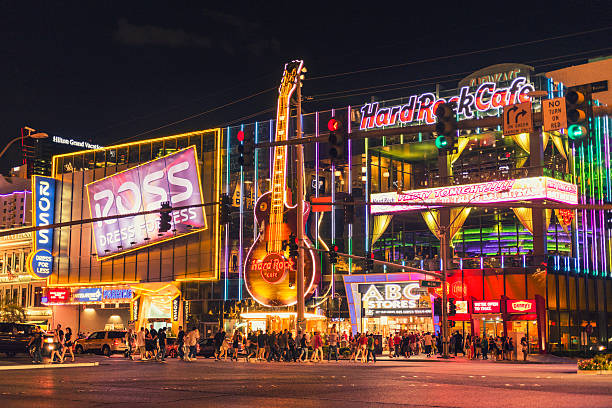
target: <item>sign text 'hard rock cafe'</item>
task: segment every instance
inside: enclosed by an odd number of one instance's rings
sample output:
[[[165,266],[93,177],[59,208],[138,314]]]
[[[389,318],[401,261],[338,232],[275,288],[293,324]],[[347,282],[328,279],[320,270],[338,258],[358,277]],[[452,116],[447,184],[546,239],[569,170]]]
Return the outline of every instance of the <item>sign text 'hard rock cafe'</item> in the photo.
[[[419,293],[420,283],[418,282],[403,282],[375,284],[359,284],[359,290],[364,311],[364,317],[389,316],[431,316],[432,312],[430,296]]]
[[[447,99],[439,98],[433,93],[426,93],[410,96],[406,104],[380,108],[378,102],[367,103],[361,109],[361,115],[360,130],[379,128],[384,126],[405,125],[414,122],[423,122],[427,124],[435,123],[435,111],[440,103],[456,103],[455,111],[457,115],[467,119],[474,118],[476,112],[487,112],[493,109],[499,109],[506,105],[531,101],[527,94],[535,90],[534,86],[528,82],[524,76],[514,79],[509,87],[502,87],[498,88],[495,82],[485,82],[479,85],[475,92],[470,92],[470,87],[466,86],[461,88],[458,95]]]

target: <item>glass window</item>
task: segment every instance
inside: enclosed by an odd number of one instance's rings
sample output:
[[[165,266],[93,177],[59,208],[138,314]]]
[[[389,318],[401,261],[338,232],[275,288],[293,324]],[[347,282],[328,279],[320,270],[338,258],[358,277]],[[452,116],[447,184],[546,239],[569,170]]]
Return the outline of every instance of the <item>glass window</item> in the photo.
[[[572,310],[577,310],[576,293],[576,278],[574,277],[568,277],[569,295],[569,308]]]
[[[111,339],[124,338],[126,333],[125,332],[117,331],[112,331],[108,332],[108,338]]]
[[[567,302],[566,281],[566,276],[560,275],[558,276],[559,296],[559,309],[567,309],[568,307]]]

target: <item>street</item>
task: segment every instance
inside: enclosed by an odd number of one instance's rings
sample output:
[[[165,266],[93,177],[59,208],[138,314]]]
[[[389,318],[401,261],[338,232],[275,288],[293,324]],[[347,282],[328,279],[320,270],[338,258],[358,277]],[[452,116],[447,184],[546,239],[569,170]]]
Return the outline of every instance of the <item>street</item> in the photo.
[[[612,376],[577,375],[575,364],[532,364],[467,361],[461,358],[449,361],[380,361],[375,364],[350,363],[345,361],[313,364],[275,363],[217,362],[212,359],[201,359],[188,363],[171,358],[164,363],[131,361],[116,356],[108,359],[100,356],[80,357],[77,362],[99,362],[100,366],[90,367],[3,371],[0,383],[3,407],[91,407],[124,404],[131,407],[168,404],[184,407],[198,406],[337,407],[377,406],[496,407],[550,407],[571,406],[612,407]]]

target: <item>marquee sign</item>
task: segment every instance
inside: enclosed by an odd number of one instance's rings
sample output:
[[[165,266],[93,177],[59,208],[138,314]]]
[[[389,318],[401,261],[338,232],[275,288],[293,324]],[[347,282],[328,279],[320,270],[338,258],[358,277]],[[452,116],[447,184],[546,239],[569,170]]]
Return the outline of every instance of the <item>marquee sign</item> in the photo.
[[[33,186],[34,226],[49,225],[54,223],[55,203],[55,179],[44,176],[34,175],[32,179]],[[32,276],[39,279],[46,279],[53,273],[53,228],[36,231],[34,235],[34,246],[32,254],[28,257],[27,268]]]
[[[392,203],[396,205],[373,205],[371,210],[372,214],[389,213],[416,210],[427,208],[420,203],[449,203],[464,204],[495,203],[524,200],[545,199],[574,205],[578,203],[577,190],[577,185],[548,177],[530,177],[532,178],[504,180],[473,184],[458,185],[407,191],[400,193],[392,192],[372,194],[371,199],[373,203]],[[399,205],[395,203],[406,203],[406,205]]]
[[[476,112],[486,112],[490,110],[502,108],[506,105],[531,101],[527,93],[535,90],[534,86],[526,81],[526,77],[519,77],[514,79],[509,87],[497,88],[497,84],[493,82],[483,82],[474,93],[470,93],[470,86],[465,86],[461,88],[458,95],[447,99],[438,98],[432,92],[409,96],[407,104],[380,108],[378,102],[366,103],[361,109],[362,116],[359,130],[378,128],[385,126],[404,125],[414,122],[424,122],[429,125],[435,123],[435,111],[440,103],[451,102],[456,104],[455,113],[469,119],[474,117]]]
[[[195,145],[177,152],[88,184],[87,191],[89,199],[90,211],[93,217],[102,217],[134,213],[159,209],[162,202],[169,201],[172,207],[203,204],[203,200]],[[98,259],[102,259],[202,230],[208,228],[204,208],[200,206],[172,211],[171,230],[164,232],[159,231],[159,213],[107,220],[93,223],[93,229]]]
[[[72,294],[72,298],[73,302],[77,303],[82,302],[86,303],[91,302],[101,302],[103,299],[103,292],[102,288],[98,287],[88,287],[86,288],[82,288],[74,289]]]
[[[430,296],[419,294],[420,284],[417,280],[416,282],[403,282],[368,284],[360,284],[358,289],[361,294],[361,300],[364,311],[364,317],[391,316],[432,316],[432,310]]]

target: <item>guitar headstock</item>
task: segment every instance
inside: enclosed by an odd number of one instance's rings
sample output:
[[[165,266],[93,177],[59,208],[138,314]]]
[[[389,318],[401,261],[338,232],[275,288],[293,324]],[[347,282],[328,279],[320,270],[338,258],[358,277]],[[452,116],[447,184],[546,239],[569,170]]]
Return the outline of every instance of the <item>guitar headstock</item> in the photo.
[[[299,76],[301,73],[303,65],[303,60],[293,60],[285,65],[283,75],[279,89],[279,94],[284,95],[288,95],[292,93],[296,86]]]

